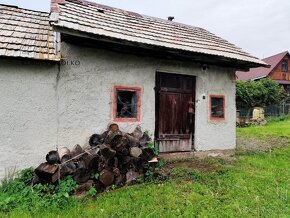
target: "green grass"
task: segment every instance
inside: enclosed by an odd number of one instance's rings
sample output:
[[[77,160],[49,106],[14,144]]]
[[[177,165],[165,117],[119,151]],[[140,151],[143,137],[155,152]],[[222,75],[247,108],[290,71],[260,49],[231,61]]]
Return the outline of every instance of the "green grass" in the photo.
[[[124,188],[99,195],[96,199],[89,199],[78,201],[72,199],[66,203],[65,207],[58,209],[57,204],[46,205],[44,200],[38,199],[44,202],[32,202],[30,209],[17,208],[7,213],[0,214],[0,217],[99,217],[189,217],[197,216],[198,217],[289,217],[290,211],[289,191],[290,177],[289,165],[290,159],[290,148],[288,147],[269,153],[262,153],[251,155],[241,155],[233,165],[223,167],[217,171],[209,173],[203,173],[197,170],[185,168],[175,168],[172,173],[171,179],[163,184],[143,184]],[[180,179],[186,176],[187,180]]]
[[[276,137],[286,137],[290,138],[290,120],[289,116],[287,117],[277,118],[275,119],[273,118],[268,121],[267,125],[263,126],[252,126],[244,128],[237,128],[237,136],[240,137],[253,137],[257,138]]]
[[[31,187],[26,190],[20,187],[11,185],[10,194],[0,187],[0,217],[126,217],[250,217],[290,217],[290,201],[289,197],[290,185],[290,146],[273,149],[268,152],[248,153],[238,153],[236,161],[204,159],[204,165],[212,164],[214,170],[203,172],[199,170],[176,164],[175,168],[171,172],[166,182],[158,184],[151,182],[107,192],[100,194],[95,198],[87,198],[80,200],[63,196],[64,200],[54,195],[44,197]],[[251,127],[238,129],[238,134],[253,137],[274,137],[289,136],[289,119],[281,121],[271,121],[264,127]],[[15,198],[9,210],[2,213],[1,203],[11,197]]]

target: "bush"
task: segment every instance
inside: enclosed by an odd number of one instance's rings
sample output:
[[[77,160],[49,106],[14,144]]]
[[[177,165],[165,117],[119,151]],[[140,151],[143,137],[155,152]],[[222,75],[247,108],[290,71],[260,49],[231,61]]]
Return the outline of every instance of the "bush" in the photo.
[[[236,100],[238,108],[244,108],[261,107],[279,104],[283,97],[283,88],[279,86],[280,85],[276,82],[270,79],[261,79],[263,80],[255,81],[237,81],[236,86]]]

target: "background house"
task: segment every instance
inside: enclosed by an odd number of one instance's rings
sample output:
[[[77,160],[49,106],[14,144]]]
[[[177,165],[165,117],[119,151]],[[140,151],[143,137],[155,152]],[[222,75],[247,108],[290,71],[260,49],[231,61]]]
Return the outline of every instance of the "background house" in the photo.
[[[1,158],[1,173],[3,176],[4,169],[15,165],[25,167],[39,163],[48,150],[55,149],[55,145],[71,147],[76,144],[85,144],[91,134],[104,131],[111,122],[117,123],[123,131],[132,131],[137,125],[152,134],[161,153],[200,150],[235,149],[235,70],[240,69],[246,70],[253,67],[265,66],[264,62],[244,52],[232,44],[201,28],[143,15],[90,2],[74,0],[52,1],[52,5],[49,26],[47,13],[37,12],[1,5],[0,25],[6,27],[0,29],[0,37],[6,40],[5,44],[1,44],[0,61],[1,102],[3,103],[0,110],[4,123],[0,132],[0,145],[4,155]]]
[[[236,75],[239,80],[247,80],[245,81],[254,80],[258,80],[264,78],[269,78],[276,81],[277,82],[282,86],[283,86],[286,92],[290,93],[290,56],[288,51],[286,51],[263,59],[262,60],[270,66],[270,68],[260,67],[256,68],[252,68],[247,72],[245,72],[237,71]]]
[[[259,80],[265,78],[269,78],[275,81],[285,89],[286,98],[281,101],[280,105],[273,105],[265,108],[265,115],[268,116],[288,114],[290,113],[290,57],[289,53],[290,52],[286,51],[281,53],[268,57],[262,60],[270,66],[269,68],[264,67],[252,68],[247,72],[237,71],[236,74],[238,80],[243,80],[247,81],[254,80]],[[241,115],[249,114],[248,109],[238,108],[241,111]]]

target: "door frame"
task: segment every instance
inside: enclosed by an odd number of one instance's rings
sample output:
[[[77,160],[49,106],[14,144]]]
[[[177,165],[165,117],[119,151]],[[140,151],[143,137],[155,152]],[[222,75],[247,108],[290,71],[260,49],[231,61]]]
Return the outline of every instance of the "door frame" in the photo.
[[[196,111],[196,75],[183,74],[179,73],[174,73],[163,71],[157,70],[155,73],[155,89],[154,87],[155,93],[155,131],[154,133],[155,143],[158,147],[158,152],[159,150],[159,144],[157,138],[158,140],[159,132],[159,117],[160,101],[159,97],[160,83],[160,74],[168,74],[180,76],[189,76],[193,78],[193,83],[192,95],[194,103],[194,111]],[[192,140],[191,151],[195,150],[195,123],[196,119],[195,112],[192,119],[192,134],[191,138]],[[171,152],[162,152],[165,153],[173,153]]]

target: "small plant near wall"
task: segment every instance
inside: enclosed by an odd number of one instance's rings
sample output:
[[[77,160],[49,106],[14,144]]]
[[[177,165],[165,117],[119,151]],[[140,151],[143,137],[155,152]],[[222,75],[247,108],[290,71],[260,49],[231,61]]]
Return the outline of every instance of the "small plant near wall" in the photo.
[[[88,194],[93,197],[95,197],[97,194],[97,190],[93,187],[92,187],[88,190]]]
[[[157,157],[159,153],[158,145],[152,141],[153,135],[154,134],[150,133],[147,129],[145,132],[149,137],[150,139],[147,143],[147,147],[153,149],[154,149],[154,153]]]

